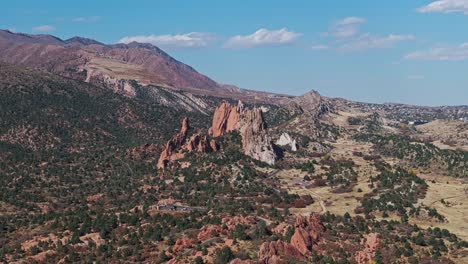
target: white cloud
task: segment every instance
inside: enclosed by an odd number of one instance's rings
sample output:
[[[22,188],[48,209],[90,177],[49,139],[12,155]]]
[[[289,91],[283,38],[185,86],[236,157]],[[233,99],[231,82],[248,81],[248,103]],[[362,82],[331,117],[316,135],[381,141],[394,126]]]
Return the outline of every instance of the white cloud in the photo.
[[[42,26],[37,26],[32,28],[33,31],[46,32],[47,32],[55,30],[56,29],[52,26],[48,25],[40,25]]]
[[[463,43],[457,46],[447,46],[435,47],[427,50],[419,51],[414,52],[406,55],[404,59],[413,60],[439,61],[461,61],[468,60],[468,43]]]
[[[129,36],[121,38],[118,42],[121,43],[128,43],[133,42],[148,43],[159,46],[174,47],[190,48],[197,47],[204,47],[208,45],[214,39],[213,35],[209,33],[197,32],[192,32],[187,34],[165,35],[151,35],[133,36]]]
[[[357,17],[348,17],[341,20],[336,23],[338,25],[352,25],[365,23],[367,20],[363,18]]]
[[[98,20],[99,20],[100,17],[96,16],[93,16],[89,17],[77,17],[72,19],[72,21],[77,22],[94,22]]]
[[[293,42],[302,35],[300,33],[292,32],[285,28],[277,30],[270,30],[262,28],[258,30],[252,34],[248,35],[239,35],[232,37],[226,42],[224,46],[230,48],[242,48],[263,46],[267,46],[284,45],[293,43]]]
[[[331,49],[331,47],[327,45],[319,44],[315,44],[317,45],[313,45],[308,48],[311,50],[318,51],[322,51]]]
[[[399,35],[391,34],[387,36],[378,36],[367,33],[361,35],[357,38],[340,46],[339,49],[343,51],[354,51],[372,49],[386,48],[391,47],[395,44],[399,42],[408,41],[416,39],[414,35]]]
[[[423,13],[448,13],[461,12],[465,14],[466,15],[468,15],[468,0],[439,0],[431,3],[418,9],[417,8],[418,12]]]
[[[328,36],[332,36],[338,38],[345,38],[352,37],[358,34],[360,30],[360,25],[366,22],[367,22],[367,20],[363,18],[357,17],[348,17],[336,22],[325,35]]]

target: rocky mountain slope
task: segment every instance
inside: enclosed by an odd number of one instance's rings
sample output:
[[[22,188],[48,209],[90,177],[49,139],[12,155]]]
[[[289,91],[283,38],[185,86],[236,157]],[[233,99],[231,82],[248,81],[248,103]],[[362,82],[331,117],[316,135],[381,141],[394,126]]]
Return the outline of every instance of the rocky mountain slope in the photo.
[[[135,43],[106,45],[94,40],[78,37],[65,40],[49,35],[31,35],[11,32],[6,30],[0,30],[0,60],[19,65],[44,69],[53,73],[107,87],[129,96],[135,96],[135,89],[130,81],[134,80],[141,86],[151,85],[189,92],[193,94],[265,101],[276,101],[286,96],[240,89],[233,86],[220,84],[201,74],[191,67],[176,60],[157,47],[150,44]]]

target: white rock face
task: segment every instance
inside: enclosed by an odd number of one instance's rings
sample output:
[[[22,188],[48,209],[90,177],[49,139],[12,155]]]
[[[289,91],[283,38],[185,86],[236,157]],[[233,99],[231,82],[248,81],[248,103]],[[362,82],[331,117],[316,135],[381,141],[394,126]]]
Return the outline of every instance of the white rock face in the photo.
[[[275,144],[281,146],[290,146],[291,150],[296,153],[298,146],[295,139],[294,139],[287,133],[283,133],[280,137],[276,142]]]
[[[275,153],[263,119],[262,111],[258,108],[253,108],[255,109],[245,111],[239,121],[238,125],[242,138],[243,149],[245,154],[253,158],[264,162],[270,165],[274,165],[277,157],[276,153]]]

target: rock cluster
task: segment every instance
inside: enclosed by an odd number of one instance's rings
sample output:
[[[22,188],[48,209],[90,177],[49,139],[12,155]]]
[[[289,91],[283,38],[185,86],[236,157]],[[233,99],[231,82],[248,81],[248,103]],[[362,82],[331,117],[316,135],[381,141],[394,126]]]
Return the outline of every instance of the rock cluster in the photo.
[[[291,244],[297,248],[302,254],[307,255],[311,254],[312,247],[318,241],[325,230],[324,226],[321,222],[319,214],[315,214],[307,217],[301,217],[296,218],[295,228],[295,232],[291,238]]]
[[[279,263],[285,263],[281,260],[287,259],[304,260],[312,254],[312,249],[313,245],[317,244],[325,230],[325,228],[321,222],[319,214],[315,214],[307,217],[300,217],[296,218],[295,227],[295,232],[291,238],[291,242],[288,243],[281,241],[266,242],[262,244],[259,253],[259,263],[266,263],[270,264]]]
[[[174,253],[179,253],[183,251],[188,248],[193,247],[194,244],[195,246],[196,241],[192,239],[188,238],[182,238],[177,240],[172,249]]]
[[[265,263],[269,264],[278,263],[282,263],[282,257],[286,257],[291,258],[297,260],[305,260],[305,256],[293,245],[289,243],[281,241],[274,241],[270,242],[266,242],[262,244],[258,254],[260,263]]]
[[[201,228],[199,233],[198,233],[197,237],[199,241],[204,241],[211,238],[216,237],[217,237],[222,234],[226,234],[226,230],[224,230],[221,226],[215,225],[206,225]]]
[[[298,147],[298,143],[297,145],[295,138],[294,140],[288,133],[282,133],[282,134],[279,139],[275,142],[276,145],[283,146],[289,146],[293,152],[297,151]]]
[[[212,127],[210,130],[211,134],[216,137],[224,135],[229,132],[234,131],[239,131],[242,137],[242,147],[245,154],[257,160],[259,160],[271,165],[275,163],[277,157],[272,145],[271,139],[268,134],[266,126],[261,109],[257,108],[251,109],[246,109],[240,101],[236,107],[227,102],[223,102],[214,112]]]
[[[166,168],[169,162],[174,161],[181,159],[185,157],[185,153],[182,151],[186,151],[190,152],[195,151],[204,153],[214,151],[218,151],[219,148],[215,140],[208,140],[208,136],[202,136],[200,132],[198,132],[193,135],[187,140],[188,136],[189,124],[188,118],[184,118],[182,122],[181,130],[171,139],[166,143],[165,147],[160,156],[158,161],[157,166],[160,169]]]

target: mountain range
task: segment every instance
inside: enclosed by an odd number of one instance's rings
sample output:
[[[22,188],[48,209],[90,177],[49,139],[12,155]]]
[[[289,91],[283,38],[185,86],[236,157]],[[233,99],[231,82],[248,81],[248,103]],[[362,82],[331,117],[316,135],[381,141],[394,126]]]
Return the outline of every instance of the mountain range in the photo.
[[[278,101],[288,96],[242,89],[231,85],[221,84],[198,72],[191,67],[173,58],[164,51],[153,45],[134,42],[127,44],[118,44],[106,45],[95,40],[79,37],[75,37],[65,40],[49,35],[32,35],[12,32],[7,30],[0,30],[0,60],[10,63],[42,69],[65,76],[96,84],[104,84],[130,96],[134,96],[135,92],[127,82],[134,79],[141,86],[158,86],[199,95],[208,95],[248,100],[273,101]]]

